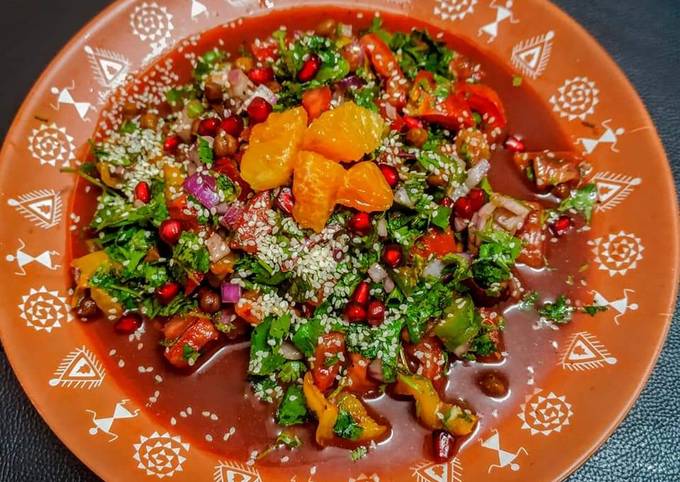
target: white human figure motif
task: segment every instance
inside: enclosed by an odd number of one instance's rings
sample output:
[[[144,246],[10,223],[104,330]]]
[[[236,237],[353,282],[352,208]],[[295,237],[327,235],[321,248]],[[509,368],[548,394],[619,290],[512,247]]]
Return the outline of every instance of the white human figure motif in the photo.
[[[484,33],[490,36],[489,37],[486,43],[492,43],[497,37],[500,24],[504,21],[509,19],[510,23],[517,23],[520,21],[514,17],[512,10],[513,2],[512,0],[508,0],[502,5],[497,5],[495,0],[493,0],[489,6],[496,9],[496,19],[492,22],[483,26],[479,29],[478,36],[480,36]]]
[[[115,420],[134,418],[139,414],[139,408],[131,412],[124,405],[130,400],[123,400],[116,404],[113,415],[109,417],[97,418],[97,414],[92,410],[85,410],[92,415],[92,421],[94,425],[89,429],[88,433],[93,436],[100,432],[105,433],[111,437],[109,442],[112,442],[118,438],[117,434],[111,432],[111,428]]]
[[[618,313],[614,318],[615,323],[619,325],[619,320],[628,310],[635,311],[640,307],[637,303],[630,303],[628,297],[628,293],[634,293],[635,291],[631,289],[623,289],[623,297],[619,299],[611,301],[607,300],[602,294],[596,291],[592,291],[593,295],[593,302],[595,305],[608,306]]]
[[[618,141],[618,137],[625,133],[625,128],[620,128],[614,129],[610,127],[611,118],[602,122],[602,126],[605,128],[605,132],[597,139],[587,138],[580,138],[576,140],[582,144],[586,154],[590,154],[601,144],[610,144],[611,151],[615,152],[619,152],[616,146]]]
[[[520,465],[514,462],[519,455],[523,454],[527,455],[528,453],[522,446],[514,453],[504,450],[500,448],[500,437],[498,431],[494,429],[494,434],[486,440],[481,442],[481,446],[497,452],[499,460],[499,464],[493,464],[489,466],[488,473],[490,473],[495,468],[503,468],[508,467],[513,471],[517,471],[520,469]]]
[[[73,105],[82,121],[90,121],[87,118],[87,114],[92,105],[88,102],[79,102],[74,99],[70,91],[75,88],[75,84],[72,80],[71,86],[60,89],[56,87],[51,87],[51,93],[57,96],[57,105],[52,104],[51,106],[58,111],[61,105]]]
[[[5,259],[9,262],[16,262],[19,270],[14,273],[20,276],[25,276],[26,274],[24,267],[29,264],[36,262],[50,270],[56,270],[61,266],[57,264],[53,264],[52,256],[57,256],[60,254],[56,251],[50,250],[45,251],[37,256],[33,256],[25,252],[24,249],[26,246],[23,240],[19,239],[20,247],[16,250],[15,254],[8,254]]]

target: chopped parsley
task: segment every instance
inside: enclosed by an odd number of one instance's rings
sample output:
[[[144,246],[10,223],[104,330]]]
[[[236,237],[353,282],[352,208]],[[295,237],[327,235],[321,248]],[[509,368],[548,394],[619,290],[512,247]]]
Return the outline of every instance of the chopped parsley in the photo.
[[[357,440],[363,432],[363,428],[356,422],[350,413],[340,408],[334,428],[334,433],[338,436],[350,440]]]
[[[187,362],[189,366],[193,366],[198,358],[199,358],[200,354],[195,348],[190,345],[185,343],[183,346],[183,358]]]
[[[479,248],[479,252],[477,257],[472,264],[472,273],[475,280],[481,287],[493,294],[498,294],[501,288],[501,284],[509,279],[511,275],[511,270],[514,265],[516,259],[520,254],[522,245],[520,240],[503,231],[498,230],[485,233],[481,233],[482,243]]]
[[[366,446],[360,446],[351,451],[350,455],[351,461],[356,462],[361,459],[367,456],[368,452],[368,450]]]
[[[305,422],[308,414],[304,395],[302,389],[299,385],[291,385],[287,389],[283,399],[280,404],[276,413],[276,422],[282,426],[288,426],[300,424]]]
[[[574,310],[569,299],[565,295],[560,295],[554,302],[546,302],[539,310],[539,315],[544,319],[557,324],[564,324],[570,321]]]
[[[594,206],[597,201],[597,188],[595,184],[587,184],[572,192],[571,196],[561,202],[557,209],[560,212],[565,212],[573,210],[583,215],[584,219],[589,223],[591,219]]]
[[[212,165],[214,161],[213,149],[210,142],[204,137],[199,137],[197,147],[199,159],[202,163],[208,166]]]

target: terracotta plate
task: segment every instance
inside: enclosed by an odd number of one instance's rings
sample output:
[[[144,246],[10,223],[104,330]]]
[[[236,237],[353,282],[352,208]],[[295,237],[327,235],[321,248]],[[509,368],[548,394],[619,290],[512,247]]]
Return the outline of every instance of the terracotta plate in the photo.
[[[0,156],[0,249],[5,260],[0,266],[4,288],[0,293],[0,326],[3,344],[23,387],[48,424],[76,455],[105,480],[156,479],[261,482],[285,480],[450,482],[464,480],[550,480],[562,478],[584,461],[611,433],[637,397],[655,361],[668,328],[678,277],[678,213],[668,164],[653,125],[640,100],[617,66],[589,35],[561,11],[543,0],[508,1],[500,0],[379,0],[322,2],[314,0],[118,0],[71,40],[40,78],[17,115]],[[170,422],[160,421],[153,416],[153,392],[148,400],[132,399],[120,383],[124,359],[89,338],[86,326],[75,321],[68,308],[68,234],[83,221],[68,211],[75,180],[58,169],[71,164],[94,131],[107,95],[133,74],[180,40],[222,24],[237,29],[240,16],[267,14],[267,10],[325,3],[403,13],[457,33],[496,59],[514,68],[537,93],[575,146],[593,159],[600,202],[588,246],[591,265],[588,287],[594,300],[611,308],[596,318],[580,317],[561,331],[552,356],[536,363],[551,363],[546,376],[532,380],[513,406],[472,440],[452,462],[440,466],[419,459],[419,454],[393,454],[376,462],[347,463],[345,472],[326,474],[320,466],[246,466],[244,460],[226,460],[206,443],[195,443]]]

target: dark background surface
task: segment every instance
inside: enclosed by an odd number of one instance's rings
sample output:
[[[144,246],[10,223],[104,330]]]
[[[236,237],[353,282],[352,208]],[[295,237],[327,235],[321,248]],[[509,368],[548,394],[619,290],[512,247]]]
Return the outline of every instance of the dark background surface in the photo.
[[[623,69],[640,94],[656,124],[670,160],[677,187],[680,182],[680,33],[680,0],[555,0],[558,4],[595,36]],[[607,443],[579,470],[571,477],[569,481],[680,481],[680,400],[680,314],[676,311],[668,340],[654,373],[636,405]],[[4,66],[0,78],[0,132],[3,138],[15,113],[28,90],[45,66],[73,34],[107,4],[109,0],[2,0],[0,19],[0,65]],[[4,351],[0,350],[0,408],[0,481],[99,481],[52,433],[25,396],[8,364]]]

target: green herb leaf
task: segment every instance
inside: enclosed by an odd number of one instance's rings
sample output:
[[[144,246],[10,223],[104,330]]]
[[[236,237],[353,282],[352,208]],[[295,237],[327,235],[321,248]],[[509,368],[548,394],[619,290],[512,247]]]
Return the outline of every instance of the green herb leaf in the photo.
[[[288,426],[300,424],[305,422],[308,414],[304,395],[302,389],[298,384],[289,386],[281,403],[280,404],[276,413],[276,423],[282,426]]]
[[[339,437],[351,440],[357,440],[363,432],[363,428],[354,420],[350,413],[344,410],[340,409],[334,428],[334,433]]]
[[[564,324],[570,322],[574,309],[569,300],[564,295],[560,295],[554,302],[545,302],[539,311],[539,315],[546,320],[559,324]]]
[[[566,212],[572,210],[572,209],[582,214],[587,223],[590,223],[594,206],[597,201],[597,188],[595,184],[587,184],[572,192],[570,197],[562,201],[557,209],[560,212]]]
[[[213,154],[213,150],[208,140],[203,137],[199,137],[197,149],[199,158],[202,163],[208,166],[212,166],[214,159]]]

